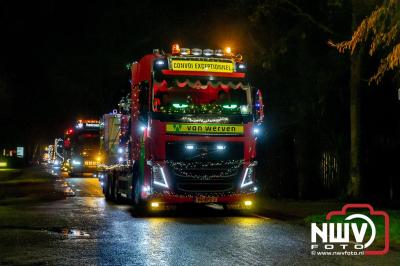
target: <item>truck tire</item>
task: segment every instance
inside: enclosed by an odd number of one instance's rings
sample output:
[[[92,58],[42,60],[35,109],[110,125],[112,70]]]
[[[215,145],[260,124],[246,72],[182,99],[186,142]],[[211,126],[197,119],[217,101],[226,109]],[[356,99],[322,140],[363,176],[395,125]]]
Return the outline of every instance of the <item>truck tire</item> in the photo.
[[[107,180],[105,184],[105,198],[110,201],[114,200],[113,199],[113,190],[112,186],[113,182],[112,183],[113,179],[112,176],[109,174],[107,174]]]
[[[76,175],[76,173],[72,172],[68,172],[68,176],[71,177],[75,177]]]
[[[119,193],[119,185],[118,176],[119,175],[115,174],[112,176],[114,177],[113,180],[113,195],[112,197],[115,203],[120,203],[122,202],[122,198],[120,194]]]
[[[141,183],[138,178],[137,180],[136,178],[136,184],[135,184],[133,201],[134,205],[135,213],[136,213],[141,216],[146,214],[147,212],[147,207],[146,203],[141,197],[141,193],[140,189],[141,187]]]

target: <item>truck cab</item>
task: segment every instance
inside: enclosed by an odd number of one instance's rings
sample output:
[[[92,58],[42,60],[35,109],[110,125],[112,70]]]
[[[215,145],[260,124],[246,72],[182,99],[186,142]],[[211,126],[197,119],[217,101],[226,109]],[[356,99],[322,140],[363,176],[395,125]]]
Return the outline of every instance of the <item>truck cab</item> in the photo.
[[[64,138],[64,170],[66,170],[70,176],[91,172],[91,173],[96,171],[101,159],[99,152],[100,138],[100,125],[98,120],[78,120],[74,128],[71,128],[66,131]]]
[[[125,196],[136,204],[144,204],[153,209],[161,209],[166,206],[187,203],[218,203],[225,206],[249,208],[252,204],[258,186],[255,178],[256,156],[256,142],[263,116],[262,93],[252,87],[246,77],[246,65],[243,61],[241,55],[234,55],[230,50],[190,49],[173,45],[172,53],[166,54],[157,50],[131,65],[131,87],[129,107],[129,131],[121,135],[126,141],[120,141],[121,147],[126,153],[119,165],[106,175],[102,182],[106,197],[117,200]]]

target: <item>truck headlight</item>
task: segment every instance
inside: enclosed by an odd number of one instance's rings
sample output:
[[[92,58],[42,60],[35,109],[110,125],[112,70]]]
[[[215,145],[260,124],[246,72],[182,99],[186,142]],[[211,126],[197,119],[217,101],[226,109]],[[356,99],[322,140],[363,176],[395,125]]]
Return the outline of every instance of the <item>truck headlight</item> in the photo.
[[[75,165],[81,165],[81,161],[79,160],[74,159],[73,161],[72,159],[72,164]]]
[[[166,178],[163,168],[164,167],[162,167],[158,165],[155,165],[152,167],[153,183],[156,185],[163,187],[168,188],[168,184]]]
[[[244,173],[243,178],[241,184],[241,188],[247,187],[248,186],[252,184],[253,184],[254,167],[247,167]]]

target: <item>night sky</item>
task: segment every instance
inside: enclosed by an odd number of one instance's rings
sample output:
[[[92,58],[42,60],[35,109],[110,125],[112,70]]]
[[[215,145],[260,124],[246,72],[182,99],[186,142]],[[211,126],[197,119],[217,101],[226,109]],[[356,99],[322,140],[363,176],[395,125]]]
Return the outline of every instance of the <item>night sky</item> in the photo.
[[[137,60],[154,48],[169,50],[172,42],[178,42],[187,47],[218,48],[230,45],[238,50],[242,48],[240,41],[243,32],[240,20],[227,10],[230,2],[222,1],[202,1],[193,6],[187,2],[151,1],[118,1],[1,1],[0,6],[0,20],[2,40],[0,67],[1,96],[0,107],[2,129],[0,146],[27,145],[37,142],[48,142],[53,138],[62,135],[63,130],[78,118],[98,118],[102,114],[115,108],[119,99],[127,93],[129,74],[124,66],[128,63]]]
[[[264,187],[274,189],[269,192],[272,196],[315,195],[314,191],[325,191],[313,189],[314,179],[305,180],[303,188],[298,188],[298,179],[320,176],[321,155],[329,153],[338,160],[341,169],[331,195],[344,192],[344,186],[338,185],[349,176],[350,162],[350,83],[353,73],[359,82],[361,171],[366,177],[366,187],[376,188],[375,179],[378,175],[387,179],[381,186],[382,195],[387,195],[387,186],[398,173],[397,164],[400,145],[400,133],[398,89],[400,85],[398,69],[388,72],[380,84],[368,84],[368,80],[376,71],[384,49],[372,57],[367,53],[368,49],[360,49],[361,63],[357,69],[352,68],[349,53],[341,54],[327,42],[340,42],[350,39],[354,30],[353,15],[365,17],[373,10],[354,9],[350,0],[290,0],[170,1],[134,1],[130,0],[90,1],[0,1],[0,148],[22,145],[33,151],[33,146],[49,144],[58,137],[79,118],[98,118],[116,108],[118,101],[129,92],[129,73],[125,66],[158,48],[170,51],[171,44],[178,42],[182,47],[218,49],[231,46],[234,53],[240,52],[248,65],[249,79],[253,85],[263,91],[266,115],[264,126],[265,131],[257,149],[258,161],[266,176],[273,176]]]

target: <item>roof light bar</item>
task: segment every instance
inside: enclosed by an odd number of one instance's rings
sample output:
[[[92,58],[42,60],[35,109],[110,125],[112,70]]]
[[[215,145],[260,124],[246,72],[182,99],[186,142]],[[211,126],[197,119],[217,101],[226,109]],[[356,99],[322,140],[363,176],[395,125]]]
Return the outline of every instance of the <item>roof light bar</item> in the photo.
[[[180,50],[180,54],[185,55],[189,55],[190,53],[190,49],[188,48],[181,48]]]
[[[203,53],[205,56],[210,56],[214,54],[214,51],[210,49],[205,49],[204,48]]]
[[[202,54],[202,49],[197,48],[193,48],[192,50],[192,54],[196,56],[198,56]]]
[[[223,56],[224,54],[223,50],[222,49],[219,49],[215,50],[214,54],[217,56]]]

